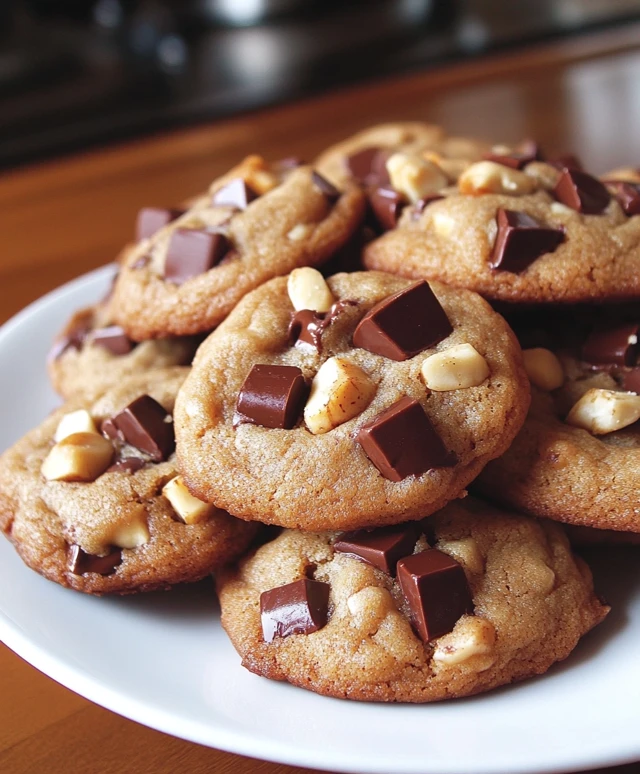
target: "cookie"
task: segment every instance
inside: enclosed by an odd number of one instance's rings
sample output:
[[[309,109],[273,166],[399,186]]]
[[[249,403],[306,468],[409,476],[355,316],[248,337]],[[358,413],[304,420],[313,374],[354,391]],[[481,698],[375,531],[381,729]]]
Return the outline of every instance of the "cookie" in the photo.
[[[51,580],[75,590],[96,594],[142,591],[166,588],[179,582],[199,580],[223,563],[235,558],[247,547],[255,533],[255,525],[239,521],[222,511],[190,498],[177,473],[171,417],[176,394],[189,369],[177,367],[150,372],[134,377],[92,403],[78,400],[61,407],[0,457],[0,526],[27,565]]]
[[[367,701],[427,702],[476,694],[542,673],[570,654],[580,637],[605,618],[609,609],[594,596],[591,574],[584,561],[572,555],[565,534],[557,525],[501,512],[479,501],[468,499],[451,504],[422,523],[427,538],[413,524],[358,533],[306,533],[287,530],[217,578],[223,625],[247,669],[259,675],[290,683],[329,696]]]
[[[47,363],[48,373],[55,390],[65,399],[82,398],[89,400],[122,383],[131,377],[155,369],[187,364],[191,361],[199,340],[197,337],[178,337],[135,342],[129,338],[121,327],[113,324],[108,301],[77,311],[56,338]]]
[[[526,422],[510,448],[498,459],[489,464],[474,485],[477,490],[504,504],[532,514],[572,524],[619,531],[640,533],[640,500],[636,481],[640,468],[640,388],[638,350],[638,324],[624,320],[611,321],[612,310],[599,310],[599,319],[586,334],[581,323],[574,329],[557,324],[555,335],[560,347],[554,351],[547,347],[554,336],[547,329],[543,341],[547,346],[538,346],[535,338],[521,331],[526,365],[533,385],[532,403]],[[537,313],[540,324],[544,325],[544,317]],[[550,326],[558,319],[551,313]]]
[[[176,439],[181,469],[192,493],[242,518],[310,530],[375,526],[422,518],[458,496],[488,461],[506,449],[524,420],[530,398],[517,341],[506,323],[476,293],[423,282],[415,283],[380,272],[340,273],[325,282],[319,273],[308,268],[271,281],[244,298],[228,318],[202,345],[176,403]]]
[[[419,173],[417,161],[409,159],[397,174],[396,186],[386,197],[395,196],[399,201],[387,224],[388,232],[365,247],[363,262],[366,268],[393,272],[407,277],[434,280],[474,290],[491,299],[522,303],[574,303],[636,298],[640,295],[640,275],[636,269],[640,256],[640,190],[636,184],[609,181],[605,183],[579,169],[543,162],[539,150],[533,146],[527,154],[505,149],[467,167],[451,186],[434,175],[430,189],[425,183],[418,201],[409,182]]]
[[[142,239],[123,264],[114,291],[112,307],[115,320],[134,340],[195,334],[207,331],[219,324],[246,293],[272,277],[286,274],[298,266],[323,264],[345,244],[361,223],[364,210],[363,196],[356,186],[348,185],[340,192],[308,166],[289,168],[266,164],[260,157],[252,156],[211,184],[209,192],[200,198],[182,215],[172,220],[147,239]]]
[[[394,122],[367,128],[327,149],[314,161],[314,166],[324,176],[336,185],[343,185],[349,181],[354,181],[364,186],[388,185],[390,179],[385,164],[392,154],[397,153],[423,156],[425,152],[442,161],[444,166],[452,165],[455,170],[461,169],[460,162],[477,160],[490,149],[489,145],[480,141],[466,138],[448,137],[440,126],[421,122]]]

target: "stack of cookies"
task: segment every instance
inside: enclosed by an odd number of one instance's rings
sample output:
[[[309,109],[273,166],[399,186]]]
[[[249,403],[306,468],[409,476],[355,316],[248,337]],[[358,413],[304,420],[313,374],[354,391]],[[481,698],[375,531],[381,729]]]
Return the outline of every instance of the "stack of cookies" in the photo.
[[[332,696],[362,700],[420,702],[469,695],[544,672],[571,652],[581,636],[607,616],[608,608],[595,596],[590,571],[571,548],[559,521],[640,533],[632,481],[640,398],[635,390],[638,325],[631,300],[640,293],[632,262],[640,255],[640,179],[623,169],[602,182],[584,172],[573,158],[545,160],[534,142],[511,148],[446,136],[438,127],[413,123],[374,127],[324,152],[311,167],[292,159],[272,164],[251,156],[180,209],[147,209],[138,217],[138,241],[122,253],[114,287],[103,303],[75,315],[54,345],[49,365],[51,379],[67,403],[0,458],[0,525],[28,565],[60,584],[94,594],[164,588],[215,573],[224,627],[249,670]]]

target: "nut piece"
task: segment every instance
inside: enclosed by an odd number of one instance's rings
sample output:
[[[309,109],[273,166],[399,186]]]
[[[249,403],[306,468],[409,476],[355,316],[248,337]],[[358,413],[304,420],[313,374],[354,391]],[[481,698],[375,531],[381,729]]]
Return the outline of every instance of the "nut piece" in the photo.
[[[616,431],[628,426],[640,419],[640,396],[634,393],[622,392],[596,388],[592,388],[585,393],[572,408],[565,420],[568,424],[585,429],[594,434],[599,435]]]
[[[245,176],[245,181],[250,188],[260,196],[267,193],[279,185],[279,180],[274,174],[267,170],[254,169]]]
[[[525,174],[534,179],[538,184],[538,186],[548,190],[554,190],[561,175],[561,171],[555,167],[544,162],[534,161],[526,165],[524,170]]]
[[[455,183],[462,174],[472,163],[465,158],[447,158],[434,151],[426,151],[423,155],[426,160],[438,166],[446,176],[449,182]]]
[[[296,311],[306,309],[321,313],[328,312],[334,302],[334,298],[328,285],[319,271],[309,266],[292,270],[288,278],[287,287],[290,299]]]
[[[430,389],[436,391],[446,391],[467,388],[480,385],[489,375],[490,371],[485,358],[471,345],[467,343],[454,346],[442,352],[432,355],[425,359],[422,366],[422,373],[426,386]]]
[[[70,435],[66,437],[52,448],[42,465],[41,472],[45,479],[51,481],[55,480],[85,482],[93,481],[104,472],[110,464],[114,451],[112,444],[102,436],[96,433],[81,432]]]
[[[474,575],[479,575],[483,573],[485,566],[484,559],[475,539],[468,537],[458,540],[438,541],[437,546],[438,550],[446,553],[461,564],[465,570]]]
[[[90,413],[83,409],[82,409],[65,414],[61,419],[55,432],[54,439],[56,443],[61,441],[65,438],[76,433],[99,433]]]
[[[463,616],[457,623],[453,631],[439,639],[433,655],[433,660],[443,665],[450,666],[457,665],[475,659],[474,669],[482,671],[490,667],[495,661],[494,649],[496,634],[494,626],[488,620],[475,616]]]
[[[117,524],[114,528],[106,537],[108,543],[124,549],[133,549],[148,542],[150,538],[147,520],[147,514],[145,506],[140,503],[133,505],[127,513],[125,518]]]
[[[629,167],[620,167],[622,168],[617,168],[601,176],[601,180],[606,181],[618,181],[633,184],[640,184],[640,169]]]
[[[305,224],[299,223],[292,228],[287,234],[287,238],[291,241],[300,241],[306,238],[310,234],[314,227],[310,224]]]
[[[163,488],[162,492],[172,506],[176,513],[185,524],[196,524],[207,520],[215,510],[215,506],[204,502],[193,496],[188,490],[181,476],[176,476],[167,483]]]
[[[525,173],[491,161],[480,161],[470,166],[461,176],[458,182],[460,193],[474,195],[489,193],[515,195],[523,195],[533,192],[536,187],[536,181]]]
[[[370,402],[376,390],[376,386],[367,374],[358,366],[338,357],[332,357],[321,366],[312,382],[310,396],[304,409],[304,421],[312,434],[323,434],[361,413]]]
[[[523,359],[525,369],[531,383],[540,389],[546,391],[550,391],[560,388],[564,383],[564,373],[561,363],[555,354],[546,348],[534,348],[523,350]]]
[[[379,628],[386,616],[395,609],[392,597],[388,590],[381,587],[368,586],[348,597],[347,606],[352,618],[351,623],[368,634],[374,634]]]
[[[437,211],[432,214],[432,223],[434,231],[441,237],[448,238],[452,235],[457,225],[456,220],[447,213]]]
[[[414,204],[424,197],[435,194],[448,185],[449,180],[439,166],[418,156],[402,153],[395,153],[386,161],[386,167],[392,187],[397,191],[404,195]]]

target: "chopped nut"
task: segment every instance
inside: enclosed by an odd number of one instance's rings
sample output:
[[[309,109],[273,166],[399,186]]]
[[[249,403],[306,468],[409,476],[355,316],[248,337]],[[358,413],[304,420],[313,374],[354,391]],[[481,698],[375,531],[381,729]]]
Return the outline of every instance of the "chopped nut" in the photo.
[[[601,176],[601,179],[607,181],[617,181],[635,184],[640,184],[640,169],[629,167],[620,167],[622,168],[617,168]]]
[[[102,436],[96,433],[81,432],[67,436],[52,448],[42,465],[41,472],[45,479],[50,481],[55,480],[84,482],[93,481],[104,472],[110,464],[114,451],[112,444]]]
[[[275,175],[267,170],[254,169],[246,175],[245,180],[248,185],[260,196],[267,193],[279,185],[279,180]]]
[[[472,345],[464,343],[427,357],[422,366],[422,373],[426,386],[430,389],[436,391],[446,391],[467,388],[480,385],[489,375],[490,371],[485,359]]]
[[[111,532],[106,537],[108,543],[124,549],[133,549],[148,542],[150,538],[149,530],[147,520],[147,514],[145,506],[141,504],[137,504],[126,514],[126,519],[117,524]]]
[[[287,237],[290,241],[300,241],[306,238],[312,229],[313,227],[309,224],[297,224],[288,232]]]
[[[55,432],[54,439],[57,443],[65,438],[76,433],[99,433],[92,417],[86,410],[81,409],[65,414],[61,419]]]
[[[523,195],[533,192],[536,187],[536,181],[525,173],[491,161],[481,161],[472,165],[463,173],[458,182],[460,193],[474,195],[489,193],[515,195]]]
[[[405,195],[414,204],[422,198],[437,193],[449,183],[448,179],[442,170],[437,165],[418,156],[401,153],[395,153],[387,160],[386,165],[392,187],[397,191]]]
[[[576,216],[576,211],[565,205],[560,202],[551,202],[550,209],[553,214],[565,216]]]
[[[312,382],[310,396],[304,409],[304,421],[312,434],[323,434],[361,413],[371,401],[376,389],[375,384],[365,372],[358,366],[338,357],[332,357],[325,362],[318,371]]]
[[[585,429],[594,434],[599,435],[616,431],[628,426],[640,419],[640,396],[634,393],[622,392],[596,388],[592,388],[585,393],[572,408],[565,420],[568,424]]]
[[[456,225],[455,219],[445,212],[437,211],[433,213],[432,220],[433,227],[436,233],[440,236],[446,238],[450,237],[454,232]]]
[[[552,191],[555,187],[561,174],[560,170],[553,166],[544,162],[534,161],[525,166],[524,173],[536,181],[539,187]]]
[[[328,285],[319,271],[310,267],[295,268],[289,275],[287,285],[288,293],[295,310],[299,311],[305,309],[323,313],[328,311],[334,302],[334,298]]]
[[[489,667],[495,662],[495,653],[494,649],[496,637],[495,627],[488,620],[475,616],[463,616],[458,622],[452,632],[440,638],[433,654],[433,660],[447,666],[451,666],[477,659],[474,668],[481,672]]]
[[[423,155],[426,160],[438,166],[446,176],[449,182],[456,182],[466,169],[470,166],[471,162],[462,158],[447,158],[436,152],[432,151],[426,151]]]
[[[458,540],[438,541],[437,548],[450,556],[461,564],[465,570],[473,574],[478,575],[484,571],[484,560],[477,543],[473,538],[469,537]]]
[[[385,617],[396,608],[388,590],[382,587],[368,586],[348,597],[347,602],[348,609],[353,617],[352,624],[367,634],[374,634],[379,628]]]
[[[167,483],[163,488],[163,494],[171,504],[176,513],[185,524],[195,524],[200,523],[208,519],[215,510],[215,506],[204,502],[193,496],[188,490],[181,476],[176,476]]]
[[[550,391],[560,388],[564,383],[564,372],[561,363],[555,354],[549,350],[544,348],[531,348],[523,351],[523,359],[526,372],[532,384],[542,390],[546,391]]]

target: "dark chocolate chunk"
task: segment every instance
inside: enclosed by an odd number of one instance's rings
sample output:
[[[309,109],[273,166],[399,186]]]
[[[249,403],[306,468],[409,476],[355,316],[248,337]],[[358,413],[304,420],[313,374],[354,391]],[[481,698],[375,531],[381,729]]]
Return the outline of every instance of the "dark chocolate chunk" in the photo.
[[[112,431],[115,427],[115,438],[122,440],[137,449],[149,455],[152,460],[156,462],[166,460],[171,454],[175,447],[174,429],[171,415],[167,413],[161,404],[148,395],[143,395],[131,403],[122,411],[102,423],[101,430],[108,437],[113,439]]]
[[[640,394],[640,367],[631,369],[626,373],[624,375],[622,385],[623,390]]]
[[[146,462],[142,459],[137,457],[126,457],[119,460],[109,467],[106,472],[123,472],[132,474],[145,467]]]
[[[405,360],[438,343],[451,334],[453,330],[447,316],[428,283],[423,279],[412,285],[386,298],[377,304],[362,318],[355,331],[353,338],[353,345],[397,361]]]
[[[620,326],[597,329],[590,333],[585,342],[582,349],[582,357],[586,362],[596,365],[610,365],[635,366],[640,349],[639,340],[640,325],[633,323]]]
[[[260,597],[261,621],[264,641],[270,643],[277,637],[285,637],[295,634],[309,634],[322,628],[327,624],[330,584],[304,578],[292,583],[263,592]]]
[[[179,228],[172,235],[168,246],[164,271],[164,279],[177,284],[182,284],[192,277],[199,275],[209,270],[219,262],[230,249],[230,242],[224,234],[202,230]]]
[[[403,397],[360,429],[356,440],[362,447],[367,456],[384,477],[394,482],[398,482],[411,475],[419,476],[433,468],[453,466],[456,461],[454,455],[447,451],[443,443],[420,404],[415,400],[408,397]]]
[[[496,218],[498,231],[490,263],[490,268],[517,273],[523,271],[534,261],[543,254],[554,252],[558,245],[564,241],[565,235],[563,229],[557,229],[544,226],[530,216],[524,213],[500,208]]]
[[[418,534],[418,527],[414,524],[407,524],[399,526],[385,527],[372,530],[361,530],[342,534],[333,547],[335,551],[347,554],[370,564],[390,575],[395,577],[397,561],[413,553]]]
[[[83,315],[78,318],[73,326],[65,332],[62,337],[55,341],[49,353],[47,358],[49,362],[53,362],[63,355],[67,350],[72,349],[80,350],[84,344],[92,328],[93,315]]]
[[[136,228],[136,238],[138,241],[151,237],[162,228],[184,214],[185,210],[164,208],[147,207],[140,210],[137,217]]]
[[[346,158],[346,166],[351,176],[360,184],[366,186],[386,186],[390,183],[388,172],[386,168],[386,161],[392,154],[392,150],[375,147],[370,147],[357,152]]]
[[[306,309],[297,311],[293,315],[288,329],[289,341],[293,344],[299,343],[309,345],[316,349],[317,352],[321,352],[321,340],[324,329],[325,314]]]
[[[220,206],[230,206],[241,210],[245,210],[250,202],[258,198],[259,194],[249,186],[243,178],[235,178],[214,193],[212,200],[213,205]]]
[[[406,201],[400,193],[394,189],[389,187],[378,187],[370,191],[368,195],[368,200],[376,220],[382,229],[389,230],[395,228],[403,208],[406,204]]]
[[[113,418],[106,418],[101,424],[100,430],[105,437],[113,441],[117,441],[121,443],[125,442],[124,434],[119,430],[114,421]]]
[[[465,574],[461,565],[448,555],[436,549],[430,549],[401,560],[397,566],[397,575],[401,590],[409,605],[413,625],[424,642],[428,642],[451,631],[462,614],[473,612],[473,600]]]
[[[245,421],[271,428],[290,429],[295,425],[308,395],[309,388],[299,367],[255,364],[241,387],[237,405],[237,411]]]
[[[114,549],[104,556],[93,555],[87,553],[78,545],[70,546],[68,561],[68,568],[70,572],[76,575],[82,575],[90,572],[99,574],[105,576],[113,574],[122,561],[122,551],[119,547]]]
[[[564,168],[554,189],[554,194],[559,201],[577,211],[586,214],[601,214],[609,203],[611,197],[606,187],[597,179],[579,170],[572,168]]]
[[[606,181],[606,185],[612,193],[622,208],[626,215],[631,216],[640,214],[640,184],[633,184],[621,181]]]
[[[121,356],[130,353],[136,345],[126,335],[124,331],[120,326],[114,325],[97,329],[92,334],[91,340],[94,345],[102,347],[108,350],[112,355]]]
[[[333,204],[340,198],[341,192],[331,183],[325,178],[317,172],[313,170],[312,175],[312,181],[317,188],[321,191],[329,202]]]

